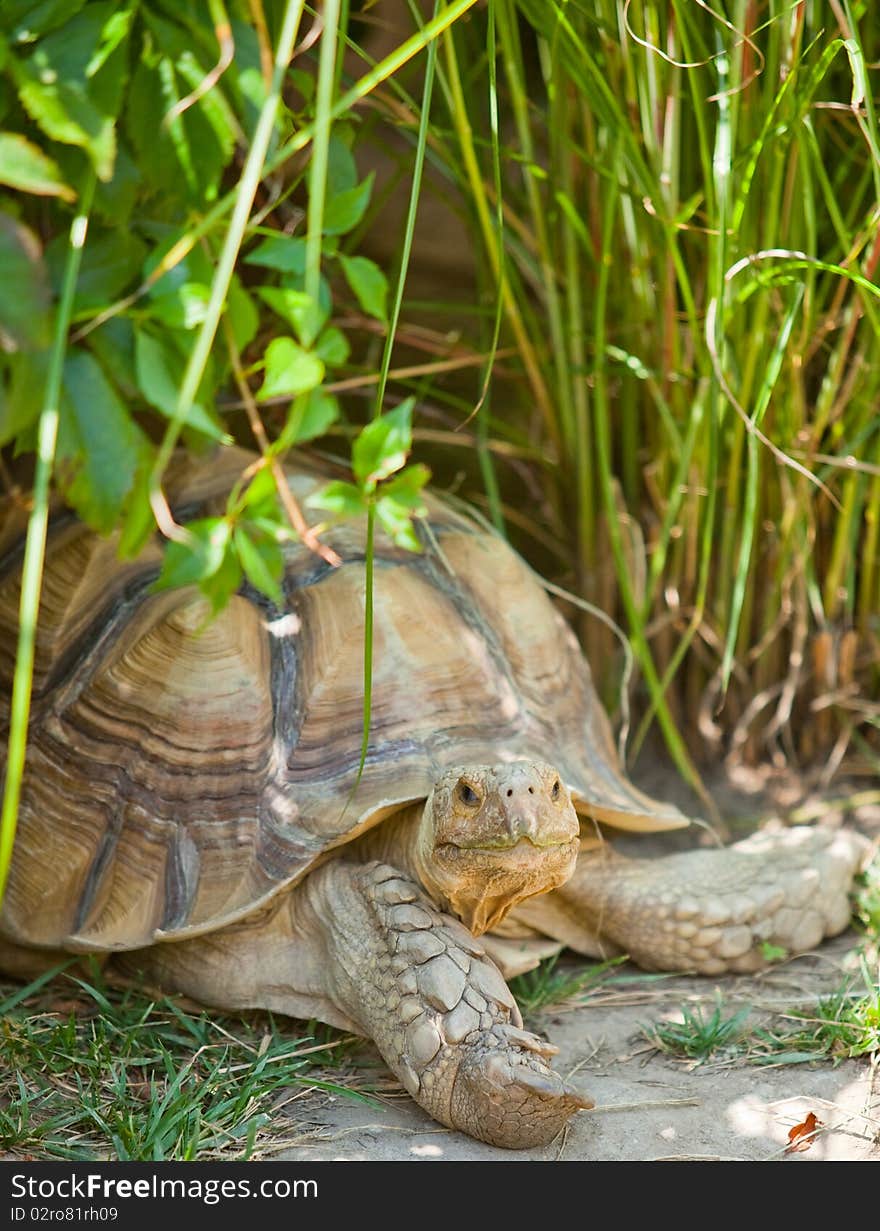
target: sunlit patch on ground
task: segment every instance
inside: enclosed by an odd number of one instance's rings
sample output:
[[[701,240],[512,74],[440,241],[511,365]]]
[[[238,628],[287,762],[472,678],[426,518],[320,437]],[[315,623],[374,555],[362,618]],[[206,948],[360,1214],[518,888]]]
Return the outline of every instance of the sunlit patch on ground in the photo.
[[[832,1161],[877,1159],[880,1136],[880,1081],[876,1066],[865,1070],[863,1075],[842,1085],[832,1100],[805,1093],[767,1103],[757,1095],[749,1094],[735,1101],[726,1111],[729,1122],[736,1135],[771,1142],[778,1146],[779,1157]],[[811,1112],[816,1119],[816,1126],[811,1135],[791,1139],[792,1133],[807,1122]],[[809,1079],[791,1082],[808,1091]]]

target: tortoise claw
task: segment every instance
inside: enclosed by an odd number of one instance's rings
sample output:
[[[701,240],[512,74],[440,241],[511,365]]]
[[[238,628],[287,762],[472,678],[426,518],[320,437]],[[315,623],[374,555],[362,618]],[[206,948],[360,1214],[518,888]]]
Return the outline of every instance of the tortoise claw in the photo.
[[[484,1141],[509,1148],[525,1148],[550,1144],[573,1114],[595,1106],[584,1094],[567,1084],[537,1056],[544,1044],[531,1035],[526,1040],[507,1038],[505,1046],[498,1047],[498,1036],[524,1034],[515,1028],[497,1026],[470,1046],[459,1068],[452,1094],[451,1113],[454,1126]],[[541,1048],[534,1048],[533,1041],[542,1044]]]
[[[502,1043],[520,1047],[537,1055],[545,1057],[552,1057],[558,1055],[560,1049],[553,1044],[526,1030],[505,1023],[494,1026],[494,1033],[499,1036]]]

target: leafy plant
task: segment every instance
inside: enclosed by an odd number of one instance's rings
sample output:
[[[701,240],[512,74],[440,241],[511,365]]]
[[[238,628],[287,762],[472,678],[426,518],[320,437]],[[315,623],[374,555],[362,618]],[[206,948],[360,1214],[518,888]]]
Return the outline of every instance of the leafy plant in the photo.
[[[350,357],[349,341],[330,320],[338,287],[345,287],[363,312],[386,324],[388,281],[375,261],[342,247],[370,208],[374,176],[360,176],[352,153],[353,125],[332,122],[431,42],[474,1],[457,0],[341,94],[336,54],[337,6],[320,42],[317,78],[290,63],[304,10],[301,0],[225,5],[132,0],[121,7],[96,0],[61,7],[16,0],[1,38],[0,183],[16,191],[0,195],[0,441],[14,457],[36,450],[36,476],[25,560],[20,632],[0,841],[0,894],[8,871],[21,778],[50,485],[89,524],[104,534],[119,527],[121,554],[135,555],[158,526],[169,542],[157,586],[197,585],[217,612],[244,580],[279,604],[284,545],[297,537],[334,564],[339,560],[307,524],[284,480],[281,463],[287,451],[326,434],[340,419],[339,402],[322,385]],[[196,455],[241,436],[260,450],[259,466],[236,488],[223,515],[179,526],[165,489],[165,473],[179,440]],[[414,550],[418,546],[411,524],[428,471],[412,467],[378,496],[369,473],[356,478],[396,543]],[[222,409],[230,383],[242,397],[250,440]],[[374,429],[364,437],[390,475],[396,470]],[[398,411],[384,435],[400,435]],[[290,161],[311,142],[311,160]],[[305,235],[290,234],[305,219]],[[287,407],[279,423],[273,406]],[[269,203],[254,206],[261,190]]]

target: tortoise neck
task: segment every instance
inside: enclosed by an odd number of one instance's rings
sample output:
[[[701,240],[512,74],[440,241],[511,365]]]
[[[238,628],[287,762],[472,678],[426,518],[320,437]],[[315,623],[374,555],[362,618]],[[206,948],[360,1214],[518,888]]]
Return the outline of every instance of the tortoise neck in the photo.
[[[362,861],[379,860],[397,868],[422,886],[436,901],[436,895],[431,883],[425,880],[425,865],[418,852],[419,838],[425,811],[425,804],[420,803],[409,806],[370,829],[357,840],[357,855]]]

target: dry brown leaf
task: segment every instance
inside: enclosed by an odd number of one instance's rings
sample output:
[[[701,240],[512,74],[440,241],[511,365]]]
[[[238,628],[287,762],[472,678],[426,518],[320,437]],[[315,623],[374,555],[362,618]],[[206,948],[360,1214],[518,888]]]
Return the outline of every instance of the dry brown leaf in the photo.
[[[790,1144],[786,1148],[786,1153],[808,1150],[813,1143],[814,1137],[812,1136],[818,1128],[822,1127],[822,1123],[813,1112],[809,1112],[802,1123],[797,1124],[790,1129],[788,1136]]]

